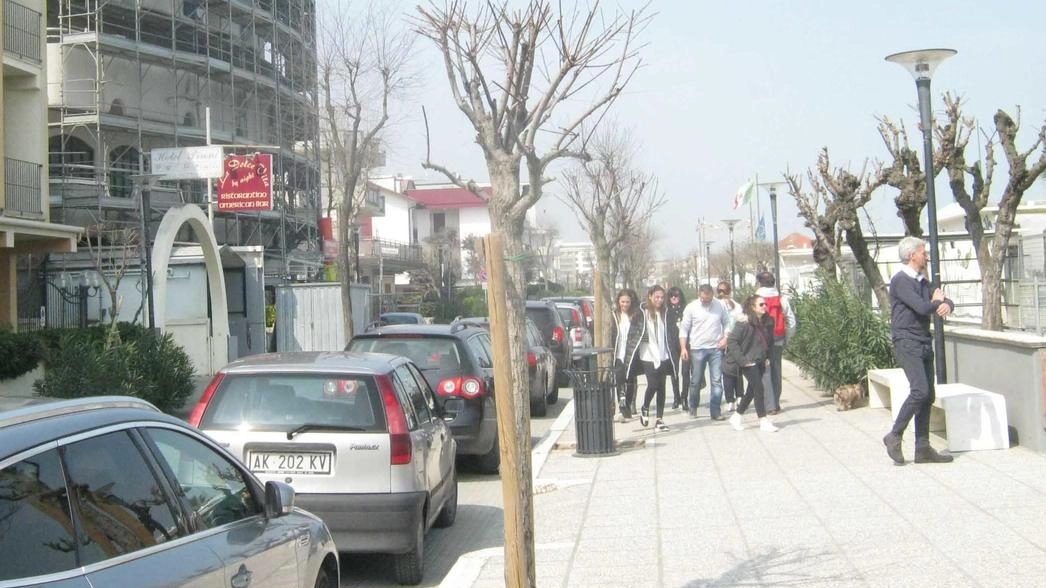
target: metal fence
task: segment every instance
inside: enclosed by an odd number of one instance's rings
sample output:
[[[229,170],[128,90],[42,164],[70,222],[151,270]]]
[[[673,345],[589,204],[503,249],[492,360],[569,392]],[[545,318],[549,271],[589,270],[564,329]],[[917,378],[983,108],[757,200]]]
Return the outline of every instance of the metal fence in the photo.
[[[3,7],[4,33],[4,49],[5,53],[19,56],[24,59],[38,64],[42,62],[41,13],[10,0],[5,0]]]
[[[5,183],[6,203],[5,208],[18,214],[35,218],[43,218],[41,179],[42,165],[40,164],[11,158],[5,158]]]

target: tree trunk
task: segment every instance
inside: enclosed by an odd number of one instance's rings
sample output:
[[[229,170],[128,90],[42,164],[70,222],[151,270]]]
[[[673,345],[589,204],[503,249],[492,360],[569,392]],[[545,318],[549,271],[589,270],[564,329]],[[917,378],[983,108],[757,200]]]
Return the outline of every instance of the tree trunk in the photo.
[[[847,230],[845,236],[847,243],[850,248],[869,283],[878,302],[880,314],[888,316],[891,308],[889,294],[881,272],[876,262],[869,253],[867,241],[864,237],[859,223],[855,223],[852,228]]]
[[[978,261],[980,265],[982,280],[982,329],[998,331],[1003,329],[1002,317],[1002,298],[1001,265],[992,264],[990,259],[982,261],[982,255],[978,250]]]
[[[521,497],[518,513],[505,509],[504,517],[515,517],[511,524],[506,520],[505,528],[515,528],[524,534],[519,543],[525,546],[521,553],[514,554],[520,568],[514,571],[506,564],[506,586],[534,586],[536,582],[534,554],[534,521],[532,481],[529,387],[525,326],[525,303],[524,262],[523,217],[514,215],[512,205],[518,200],[520,164],[518,159],[496,160],[488,160],[488,170],[491,179],[493,195],[490,200],[493,232],[501,236],[506,269],[505,296],[508,332],[510,344],[510,364],[513,386],[511,390],[496,390],[498,401],[510,400],[513,404],[513,422],[511,426],[515,433],[516,451],[519,457],[517,471],[509,472],[502,468],[501,477],[512,476],[517,480],[517,487]],[[506,561],[510,561],[510,554],[506,553]]]
[[[339,251],[338,262],[339,281],[341,285],[342,293],[341,300],[342,304],[344,337],[347,343],[354,334],[353,308],[351,297],[351,286],[353,277],[355,249],[350,238],[351,204],[352,193],[343,195],[348,202],[339,203],[338,209],[339,213],[337,221],[338,229],[338,247]]]

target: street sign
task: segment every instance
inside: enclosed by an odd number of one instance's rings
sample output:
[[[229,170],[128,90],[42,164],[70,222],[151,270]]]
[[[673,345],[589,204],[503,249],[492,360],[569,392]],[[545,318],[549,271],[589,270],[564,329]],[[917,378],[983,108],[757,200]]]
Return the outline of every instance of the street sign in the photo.
[[[223,150],[221,146],[202,146],[200,147],[166,148],[153,149],[150,154],[151,160],[151,173],[160,175],[162,180],[200,179],[219,178],[223,172]]]

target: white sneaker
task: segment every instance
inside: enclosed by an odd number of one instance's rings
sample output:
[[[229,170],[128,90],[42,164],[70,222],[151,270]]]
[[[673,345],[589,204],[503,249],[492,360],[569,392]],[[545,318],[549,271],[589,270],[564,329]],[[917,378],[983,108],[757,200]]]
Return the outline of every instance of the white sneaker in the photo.
[[[760,419],[760,430],[764,432],[777,432],[779,429],[771,422],[769,418],[764,417]]]
[[[740,431],[745,428],[742,422],[742,416],[739,412],[735,412],[730,416],[729,421],[731,425],[735,430]]]

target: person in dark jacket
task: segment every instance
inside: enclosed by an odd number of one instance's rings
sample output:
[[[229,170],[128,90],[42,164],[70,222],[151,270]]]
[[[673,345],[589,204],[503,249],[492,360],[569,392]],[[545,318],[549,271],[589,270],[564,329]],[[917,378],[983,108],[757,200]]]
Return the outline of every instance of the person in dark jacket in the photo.
[[[669,339],[669,347],[674,367],[670,379],[673,391],[673,401],[672,408],[677,409],[681,407],[685,411],[689,411],[688,398],[690,368],[689,361],[680,362],[679,326],[686,303],[685,296],[679,287],[671,287],[667,292],[666,317]]]
[[[754,399],[761,430],[765,432],[775,432],[779,429],[772,423],[766,413],[762,376],[768,366],[770,347],[773,343],[773,321],[766,313],[766,302],[761,296],[751,295],[743,303],[744,318],[739,318],[729,336],[726,353],[725,369],[739,369],[748,385],[744,395],[730,419],[730,424],[737,430],[744,430],[743,415]]]
[[[621,420],[625,421],[631,418],[634,411],[639,366],[638,349],[645,332],[645,323],[636,292],[631,289],[623,289],[618,292],[615,300],[616,308],[611,321],[611,339],[614,343],[614,358],[615,376],[618,387],[618,396]]]
[[[664,303],[664,289],[659,285],[654,285],[648,291],[643,313],[646,334],[639,346],[639,356],[647,384],[639,420],[644,427],[648,425],[650,402],[656,398],[655,412],[655,430],[662,432],[669,431],[668,427],[663,421],[665,398],[665,378],[675,370],[670,348]]]
[[[935,377],[932,339],[929,328],[931,318],[934,314],[945,318],[954,308],[954,303],[945,296],[941,288],[934,288],[923,273],[927,267],[928,255],[925,241],[911,236],[903,238],[898,245],[899,258],[905,265],[890,281],[891,310],[891,332],[896,358],[903,369],[909,382],[910,393],[899,410],[891,431],[883,439],[888,454],[897,466],[906,463],[901,448],[902,436],[910,421],[914,419],[915,445],[915,463],[948,463],[953,459],[949,453],[939,453],[929,445],[929,424],[931,408],[935,398]]]

